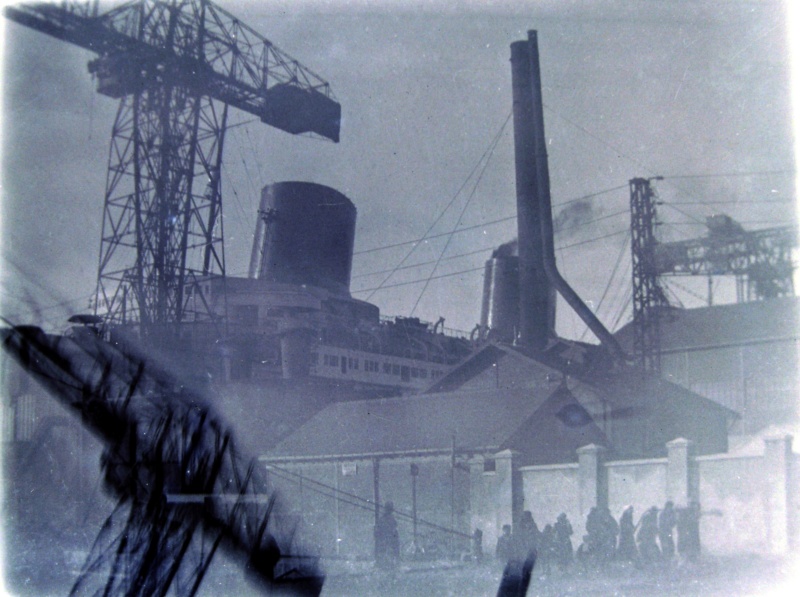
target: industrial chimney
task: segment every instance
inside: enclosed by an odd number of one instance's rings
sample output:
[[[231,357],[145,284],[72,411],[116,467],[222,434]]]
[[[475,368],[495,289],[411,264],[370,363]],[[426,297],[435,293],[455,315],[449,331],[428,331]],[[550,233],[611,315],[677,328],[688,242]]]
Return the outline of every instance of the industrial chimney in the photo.
[[[548,281],[544,266],[543,243],[553,243],[553,238],[543,239],[540,222],[542,217],[538,192],[540,186],[537,177],[536,135],[537,131],[529,41],[518,41],[511,44],[512,87],[518,226],[519,283],[520,317],[518,343],[543,350],[549,338],[555,336],[555,290]]]
[[[511,43],[511,52],[518,222],[520,296],[520,343],[541,350],[555,334],[555,290],[559,293],[609,351],[620,361],[626,358],[617,341],[563,278],[558,271],[555,258],[549,176],[545,136],[537,32],[528,31],[528,40]]]

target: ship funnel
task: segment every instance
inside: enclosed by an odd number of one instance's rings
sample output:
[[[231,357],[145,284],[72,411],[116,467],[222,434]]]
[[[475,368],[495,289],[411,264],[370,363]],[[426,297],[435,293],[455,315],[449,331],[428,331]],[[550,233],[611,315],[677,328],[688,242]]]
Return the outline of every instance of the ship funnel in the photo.
[[[356,208],[346,196],[329,187],[309,182],[281,182],[263,187],[248,276],[272,282],[320,287],[349,298],[349,290],[356,218]]]

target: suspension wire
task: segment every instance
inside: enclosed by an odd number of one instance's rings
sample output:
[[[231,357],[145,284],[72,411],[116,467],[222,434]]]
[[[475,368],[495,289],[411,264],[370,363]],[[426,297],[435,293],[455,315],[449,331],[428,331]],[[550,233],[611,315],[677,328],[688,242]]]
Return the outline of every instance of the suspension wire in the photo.
[[[249,128],[244,128],[245,132],[248,139],[255,163],[258,171],[260,187],[263,187],[265,179],[262,172],[261,168],[261,164],[255,149],[255,147],[251,137],[249,134]]]
[[[584,127],[555,110],[547,104],[543,104],[544,108],[559,118],[578,129],[585,134],[614,152],[616,154],[627,159],[636,165],[640,167],[652,175],[656,174],[647,166],[642,162],[631,156],[624,151],[601,138],[601,137],[591,132]]]
[[[597,222],[606,219],[627,213],[628,209],[616,213],[606,215],[561,229],[557,232],[563,232],[580,228]],[[442,261],[483,253],[496,249],[496,245],[492,245],[484,248],[442,258]],[[430,261],[421,262],[414,264],[396,268],[397,271],[419,267],[435,263],[435,260],[428,260]],[[354,279],[366,277],[392,271],[393,267],[388,269],[380,270],[372,272],[359,274],[351,277]],[[443,233],[442,236],[444,236],[448,233]]]
[[[754,176],[783,175],[793,175],[797,172],[793,169],[772,170],[741,172],[716,173],[676,175],[666,175],[662,177],[665,179],[692,179],[715,178],[743,177]]]
[[[683,307],[683,303],[677,294],[667,281],[662,279],[661,281],[661,285],[665,292],[669,294],[669,298],[667,296],[668,304]]]
[[[568,249],[587,244],[622,234],[628,233],[629,231],[627,228],[619,231],[609,233],[601,236],[565,245],[558,247],[559,250]]]
[[[555,208],[560,208],[573,203],[582,201],[599,196],[613,192],[619,190],[628,188],[628,183],[618,186],[603,190],[559,203],[554,203],[553,206]]]
[[[237,150],[239,154],[240,160],[243,166],[252,191],[253,191],[255,196],[258,196],[259,191],[255,185],[249,171],[244,155],[243,151],[240,143],[236,143]]]
[[[16,259],[4,252],[1,252],[0,256],[5,261],[11,265],[23,278],[32,283],[48,294],[53,298],[61,300],[63,297],[58,296],[54,290],[45,286],[42,282],[37,279],[39,277],[33,275],[24,267],[18,263]],[[9,231],[13,237],[17,235],[14,231]]]
[[[416,268],[435,263],[435,260],[432,260],[395,268],[390,268],[367,273],[359,274],[351,277],[351,279],[361,278],[386,273],[391,271],[394,269],[397,271]],[[484,248],[442,258],[442,261],[454,259],[492,251],[496,248],[496,245],[492,245]]]
[[[629,160],[638,166],[642,168],[651,175],[655,175],[654,171],[643,163],[615,146],[607,142],[596,134],[592,133],[584,127],[546,105],[544,107],[561,119],[575,127],[587,135],[619,155]],[[686,217],[694,221],[701,222],[697,218],[677,208],[672,208],[680,212]],[[668,184],[686,196],[692,196],[683,189],[673,183]],[[665,205],[669,205],[667,202]]]
[[[471,191],[459,214],[450,234],[447,238],[444,246],[440,252],[425,284],[418,296],[410,313],[412,317],[428,287],[430,282],[436,271],[453,238],[453,234],[460,224],[465,213],[474,197],[498,145],[506,126],[510,119],[510,114],[495,138],[488,155],[482,168],[474,183]]]
[[[628,260],[620,278],[616,292],[617,299],[617,303],[622,303],[622,310],[624,311],[630,303],[632,299],[632,293],[630,284],[631,278],[632,263]],[[613,307],[608,309],[609,320],[611,318],[611,314],[616,312],[620,305],[615,306],[611,305]],[[619,322],[619,318],[615,316],[614,330]],[[620,301],[620,297],[625,297],[624,301]]]
[[[628,229],[624,229],[594,238],[565,245],[555,248],[559,251],[591,243],[629,232]],[[370,288],[352,291],[355,293],[360,293],[392,288],[425,282],[428,278],[420,278],[415,280]],[[430,280],[452,277],[457,275],[475,272],[484,270],[484,266],[473,268],[431,277]]]
[[[42,306],[36,305],[27,309],[30,311],[44,312],[62,308],[72,304],[80,303],[84,304],[93,297],[90,295],[86,295],[86,296],[67,299],[56,303],[52,303]],[[5,290],[0,290],[2,293],[18,302],[23,302],[26,300],[21,297],[15,296]],[[6,315],[7,318],[19,320],[22,319],[20,312]]]
[[[598,304],[595,310],[598,313],[604,302],[611,286],[614,280],[626,249],[630,240],[630,236],[627,236],[622,245],[615,264],[604,291]],[[578,341],[582,341],[589,330],[589,326],[586,326]]]
[[[672,277],[668,277],[671,279],[665,281],[668,285],[674,286],[678,288],[691,296],[704,302],[707,302],[707,298],[677,282],[672,279]]]
[[[698,224],[705,225],[705,222],[693,216],[692,215],[668,202],[662,202],[661,204],[674,210],[683,215],[691,220],[693,220],[692,224]],[[710,207],[708,205],[704,204],[706,207]],[[680,188],[679,191],[683,192]]]
[[[229,130],[243,126],[256,122],[260,122],[260,118],[252,118],[235,124],[229,125],[226,126],[226,130]]]
[[[496,224],[517,219],[516,214],[498,219],[469,226],[460,229],[454,232],[447,232],[428,235],[418,239],[380,246],[354,252],[354,255],[364,254],[413,244],[415,245],[427,240],[443,237],[493,225]]]
[[[781,222],[770,220],[750,220],[752,221],[737,222],[743,226],[748,225],[766,225],[778,227],[787,225],[785,220]],[[664,223],[664,225],[673,226],[694,226],[701,225],[706,226],[708,225],[704,222],[697,223],[693,222],[676,222],[672,223]]]
[[[248,233],[246,226],[247,216],[241,199],[233,182],[233,177],[229,175],[229,170],[223,161],[223,168],[226,178],[226,182],[230,187],[234,195],[236,208],[238,208],[238,212],[240,216],[239,224],[239,228],[244,231],[243,235],[246,239]]]
[[[417,239],[355,251],[354,255],[364,254],[411,244],[419,243],[423,241],[446,236],[453,234],[450,232],[445,232],[432,235],[428,235]],[[619,190],[628,188],[628,184],[625,184],[582,196],[554,205],[557,209],[570,204]],[[498,219],[484,222],[462,228],[454,232],[458,233],[496,224],[516,219],[518,215],[512,215]]]
[[[781,204],[787,204],[794,203],[794,200],[790,199],[763,199],[761,200],[717,200],[701,201],[703,200],[684,202],[670,202],[670,205],[697,205],[701,204],[710,205],[728,204],[741,205]]]
[[[396,283],[379,286],[372,288],[351,291],[354,293],[373,292],[380,290],[412,285],[438,279],[446,278],[468,273],[483,271],[485,267],[479,267],[463,270],[446,274],[442,274],[435,276],[417,279],[410,281]]]
[[[626,293],[626,300],[622,303],[617,315],[612,326],[612,329],[618,329],[618,326],[623,316],[626,312],[632,301],[632,292],[630,291]]]
[[[478,169],[492,147],[497,143],[496,139],[501,135],[512,115],[510,111],[499,131],[488,147],[483,153],[459,188],[444,208],[427,229],[422,238],[417,241],[412,241],[412,243],[401,243],[404,244],[413,244],[401,261],[396,266],[401,267],[416,249],[418,245],[417,243],[427,239],[430,232],[442,218],[452,205]],[[381,287],[393,276],[394,272],[388,274],[377,289]],[[373,296],[374,292],[364,299],[368,300]]]
[[[376,504],[373,500],[356,495],[290,470],[268,463],[267,471],[290,482],[297,483],[309,484],[308,489],[324,496],[340,500],[348,505],[374,511]],[[440,531],[471,539],[471,535],[417,517],[417,523]],[[396,509],[395,513],[399,518],[414,521],[413,515]],[[340,495],[351,499],[343,499]],[[383,505],[378,502],[378,506]]]

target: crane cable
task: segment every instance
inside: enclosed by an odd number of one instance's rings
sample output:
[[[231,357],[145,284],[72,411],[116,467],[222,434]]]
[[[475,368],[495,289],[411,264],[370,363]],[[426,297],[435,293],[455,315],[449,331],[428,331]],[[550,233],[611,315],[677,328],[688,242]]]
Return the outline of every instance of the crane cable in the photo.
[[[492,157],[511,117],[510,113],[492,142],[489,153],[468,197],[450,234],[447,238],[444,246],[440,252],[425,284],[418,296],[410,313],[413,316],[435,273],[443,257],[447,250],[455,232],[460,224],[465,213],[476,193],[478,188],[489,165]]]
[[[398,268],[403,265],[410,256],[416,249],[419,242],[427,239],[431,231],[452,205],[478,169],[491,148],[495,145],[497,141],[493,140],[489,147],[485,150],[462,184],[445,207],[429,227],[419,241],[413,241],[413,245],[396,267]],[[393,270],[365,300],[370,300],[374,293],[384,285],[393,275]],[[501,134],[512,115],[510,111],[501,129]],[[495,138],[499,138],[500,132]],[[407,242],[401,244],[412,244]]]

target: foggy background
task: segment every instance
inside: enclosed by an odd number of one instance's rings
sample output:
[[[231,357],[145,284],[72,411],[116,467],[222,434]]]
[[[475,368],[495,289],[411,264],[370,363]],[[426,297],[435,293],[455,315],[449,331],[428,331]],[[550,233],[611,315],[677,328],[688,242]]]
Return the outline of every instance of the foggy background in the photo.
[[[228,130],[222,185],[227,274],[246,276],[261,186],[281,180],[306,180],[331,186],[349,196],[358,209],[352,295],[376,303],[386,315],[413,315],[432,322],[444,315],[447,327],[469,331],[479,320],[483,264],[493,248],[516,237],[509,44],[538,29],[558,260],[564,276],[607,326],[616,329],[630,318],[629,178],[662,175],[672,178],[656,183],[661,199],[659,236],[665,241],[703,236],[705,217],[723,211],[751,229],[793,223],[793,171],[786,6],[779,1],[471,2],[387,2],[378,6],[354,2],[224,2],[220,4],[329,82],[344,111],[340,144],[292,136],[256,121]],[[69,314],[87,310],[95,288],[109,139],[117,102],[96,93],[86,65],[92,54],[4,20],[2,297],[3,315],[17,322],[43,323],[59,331]],[[703,305],[707,280],[669,279],[672,297],[687,306]],[[593,338],[578,319],[560,303],[557,332],[568,338]],[[717,280],[714,292],[717,303],[734,300],[733,281]],[[233,111],[232,124],[253,120],[248,115]],[[380,248],[421,239],[430,228],[431,239],[420,243]]]

